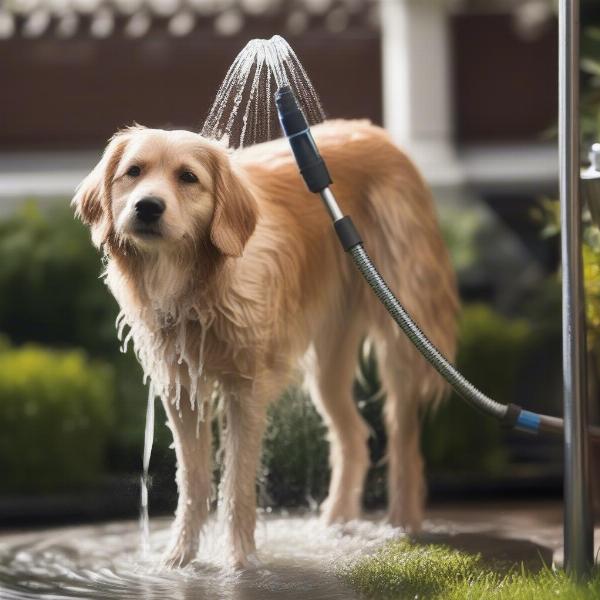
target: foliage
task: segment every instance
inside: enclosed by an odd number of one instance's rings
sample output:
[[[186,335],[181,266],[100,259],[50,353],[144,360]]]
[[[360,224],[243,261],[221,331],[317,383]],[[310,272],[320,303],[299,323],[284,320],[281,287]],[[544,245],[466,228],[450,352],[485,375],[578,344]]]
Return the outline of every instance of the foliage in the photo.
[[[112,432],[109,442],[109,460],[111,468],[117,471],[133,471],[138,469],[143,439],[146,392],[142,383],[142,373],[131,350],[127,355],[120,354],[114,323],[119,308],[100,278],[101,259],[97,250],[92,246],[87,228],[73,218],[73,213],[65,200],[43,210],[33,202],[27,203],[14,215],[0,222],[0,291],[0,330],[16,343],[34,342],[57,348],[80,347],[90,356],[109,361],[115,370],[116,399],[114,408],[119,427]],[[169,443],[161,428],[158,432],[158,448]]]
[[[582,29],[581,50],[582,58],[581,65],[583,76],[583,90],[581,100],[581,130],[582,140],[586,149],[593,143],[600,140],[600,27],[590,26]]]
[[[587,341],[589,350],[597,348],[600,343],[600,227],[591,220],[590,212],[586,210],[582,216],[584,226],[582,252],[585,299],[586,305],[586,321],[588,329]],[[546,199],[541,201],[534,217],[544,224],[543,235],[552,236],[560,234],[560,216],[559,211],[560,207],[558,202]]]
[[[44,213],[33,203],[28,203],[15,215],[0,222],[0,291],[0,330],[9,336],[14,342],[35,341],[53,346],[81,346],[93,354],[112,354],[116,349],[114,325],[117,309],[116,304],[99,278],[101,266],[99,255],[90,243],[88,230],[73,218],[72,211],[65,206],[57,206]]]
[[[421,597],[430,598],[447,591],[449,587],[459,585],[468,578],[476,569],[481,567],[481,559],[479,555],[472,555],[440,545],[417,545],[405,540],[391,542],[374,555],[362,559],[343,570],[342,575],[354,587],[367,596],[380,598],[409,597]]]
[[[591,348],[597,346],[600,341],[600,248],[586,244],[583,248],[584,279],[586,306],[586,315],[588,327],[588,344]]]
[[[388,599],[417,598],[428,600],[473,600],[484,598],[491,600],[524,600],[537,599],[591,600],[600,597],[600,573],[596,572],[590,580],[583,584],[577,584],[570,580],[563,571],[554,572],[547,567],[536,573],[528,571],[521,565],[487,564],[479,554],[472,554],[442,545],[431,544],[423,545],[402,540],[389,543],[374,555],[359,560],[341,570],[340,575],[366,598]]]
[[[444,206],[439,216],[444,239],[450,252],[454,269],[460,273],[465,272],[479,264],[483,244],[479,243],[482,236],[486,242],[493,233],[493,227],[484,220],[480,211],[466,209],[462,206],[457,209],[450,209]]]
[[[324,433],[325,429],[321,419],[307,395],[300,389],[291,389],[276,403],[271,406],[269,414],[269,425],[264,439],[263,462],[263,479],[266,486],[264,491],[268,495],[262,500],[269,504],[282,505],[307,504],[311,506],[324,497],[327,478],[328,453]]]
[[[16,349],[4,348],[0,354],[0,489],[14,492],[65,489],[95,483],[105,468],[106,448],[114,418],[114,373],[108,366],[90,362],[82,352],[52,352],[32,345]]]
[[[490,396],[504,402],[514,397],[517,375],[532,341],[531,327],[527,321],[503,317],[484,305],[472,305],[464,309],[460,324],[457,366],[467,379]],[[496,422],[484,417],[465,404],[463,400],[454,394],[436,411],[428,415],[424,432],[424,448],[429,467],[433,470],[474,471],[483,471],[489,474],[499,474],[507,465],[508,458],[507,451],[502,439],[502,431]]]

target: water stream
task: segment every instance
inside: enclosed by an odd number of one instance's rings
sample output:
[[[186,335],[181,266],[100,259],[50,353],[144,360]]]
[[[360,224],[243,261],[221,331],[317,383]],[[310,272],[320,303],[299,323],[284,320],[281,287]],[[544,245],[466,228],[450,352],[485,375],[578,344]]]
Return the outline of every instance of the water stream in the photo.
[[[276,111],[274,105],[274,94],[279,87],[287,85],[292,88],[310,124],[314,124],[323,121],[325,117],[324,111],[315,89],[302,65],[291,47],[281,36],[276,35],[269,39],[254,39],[248,42],[233,62],[221,86],[216,95],[215,100],[202,129],[202,133],[205,137],[225,141],[232,149],[266,141],[279,136],[280,132]]]
[[[149,486],[150,488],[149,468],[154,438],[155,408],[155,403],[156,395],[152,383],[149,383],[146,418],[141,483],[140,514],[141,546],[142,557],[148,557],[150,550],[149,506]]]

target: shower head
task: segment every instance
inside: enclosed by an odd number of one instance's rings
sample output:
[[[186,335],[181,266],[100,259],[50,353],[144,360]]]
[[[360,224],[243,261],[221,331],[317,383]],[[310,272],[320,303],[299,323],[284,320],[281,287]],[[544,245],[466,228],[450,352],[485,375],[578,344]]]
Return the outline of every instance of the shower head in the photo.
[[[279,88],[275,94],[275,102],[282,129],[289,142],[301,174],[310,191],[314,193],[320,193],[332,183],[331,177],[311,135],[308,123],[292,90],[287,84]]]

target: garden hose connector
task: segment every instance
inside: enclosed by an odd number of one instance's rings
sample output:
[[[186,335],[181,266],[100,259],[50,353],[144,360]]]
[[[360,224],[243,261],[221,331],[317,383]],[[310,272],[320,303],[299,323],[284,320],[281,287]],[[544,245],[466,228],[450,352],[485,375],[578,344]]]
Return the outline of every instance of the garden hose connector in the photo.
[[[541,419],[540,415],[523,409],[515,404],[511,403],[506,406],[506,411],[501,420],[501,424],[505,427],[511,429],[513,428],[524,432],[536,434],[540,432]]]
[[[282,129],[288,140],[302,176],[309,190],[314,193],[320,193],[332,183],[331,177],[311,135],[309,126],[305,116],[302,111],[293,92],[289,86],[283,86],[275,93],[275,101]]]

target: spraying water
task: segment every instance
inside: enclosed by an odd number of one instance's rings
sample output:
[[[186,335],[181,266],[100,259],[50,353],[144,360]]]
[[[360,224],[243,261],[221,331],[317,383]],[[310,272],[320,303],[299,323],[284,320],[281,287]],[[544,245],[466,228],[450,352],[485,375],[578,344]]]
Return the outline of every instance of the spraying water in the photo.
[[[250,41],[234,60],[219,90],[202,130],[202,135],[209,138],[225,141],[233,149],[269,140],[279,135],[279,127],[273,99],[273,95],[278,88],[284,85],[291,86],[310,124],[314,124],[323,121],[325,117],[323,109],[316,92],[302,65],[293,50],[282,37],[276,35],[269,39],[255,39]]]
[[[148,393],[145,432],[143,458],[143,470],[141,479],[140,520],[142,557],[146,558],[149,554],[150,550],[150,539],[149,520],[148,503],[149,481],[149,467],[154,437],[155,409],[155,399],[156,397],[153,385],[150,382]]]

